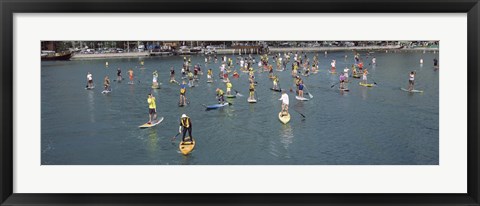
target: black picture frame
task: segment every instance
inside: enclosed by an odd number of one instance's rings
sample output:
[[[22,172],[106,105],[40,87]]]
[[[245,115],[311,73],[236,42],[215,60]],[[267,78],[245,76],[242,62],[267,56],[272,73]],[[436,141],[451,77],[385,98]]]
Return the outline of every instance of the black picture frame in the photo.
[[[423,205],[480,205],[479,194],[479,160],[478,121],[479,63],[479,14],[480,8],[478,0],[421,0],[409,1],[387,0],[382,1],[374,0],[340,0],[336,1],[326,0],[269,0],[247,1],[233,0],[229,1],[213,0],[144,0],[140,1],[128,0],[104,0],[100,1],[88,0],[84,1],[76,0],[72,1],[60,0],[0,0],[1,19],[0,46],[1,79],[0,108],[1,117],[0,140],[0,205],[7,205],[226,205],[230,204],[243,205]],[[466,194],[187,194],[32,194],[25,194],[13,193],[13,110],[14,106],[13,93],[13,13],[83,13],[85,12],[96,13],[155,13],[159,12],[170,13],[201,13],[205,12],[222,13],[255,13],[259,12],[272,13],[336,13],[340,12],[371,13],[467,13],[468,35],[468,166],[468,189]]]

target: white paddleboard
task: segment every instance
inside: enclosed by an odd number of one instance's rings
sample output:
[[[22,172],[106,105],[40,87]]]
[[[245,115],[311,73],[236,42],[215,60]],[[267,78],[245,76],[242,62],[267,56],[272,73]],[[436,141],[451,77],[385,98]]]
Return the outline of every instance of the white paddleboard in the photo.
[[[161,123],[164,119],[164,117],[160,117],[157,121],[155,121],[150,124],[148,124],[148,122],[144,124],[139,126],[139,128],[147,128],[155,126]]]
[[[302,101],[307,101],[310,100],[304,97],[296,96],[296,99]]]
[[[421,90],[413,90],[409,91],[408,89],[402,88],[400,89],[403,91],[414,93],[423,93],[423,91]]]

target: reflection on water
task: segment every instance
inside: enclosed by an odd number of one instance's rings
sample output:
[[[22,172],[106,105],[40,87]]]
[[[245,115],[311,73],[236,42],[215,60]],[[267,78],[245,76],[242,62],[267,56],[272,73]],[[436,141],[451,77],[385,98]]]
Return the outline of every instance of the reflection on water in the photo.
[[[280,134],[281,139],[281,143],[283,143],[285,149],[288,150],[288,146],[292,143],[293,143],[293,139],[294,135],[293,134],[293,130],[290,124],[284,124],[286,125],[282,125],[281,136]]]
[[[155,156],[157,153],[158,145],[157,147],[158,141],[157,130],[153,129],[150,129],[148,133],[148,151],[151,158],[155,158]]]
[[[94,114],[95,110],[94,92],[93,90],[89,90],[87,93],[88,103],[89,108],[90,120],[91,123],[95,123],[95,117],[96,115]]]

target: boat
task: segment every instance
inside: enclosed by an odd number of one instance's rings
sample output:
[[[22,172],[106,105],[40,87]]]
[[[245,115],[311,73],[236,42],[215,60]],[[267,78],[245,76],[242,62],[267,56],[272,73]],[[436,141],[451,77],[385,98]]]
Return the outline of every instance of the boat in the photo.
[[[41,51],[41,60],[44,61],[63,61],[70,60],[71,56],[72,58],[72,53],[68,51],[57,53],[54,51],[49,51],[43,50],[45,51]]]

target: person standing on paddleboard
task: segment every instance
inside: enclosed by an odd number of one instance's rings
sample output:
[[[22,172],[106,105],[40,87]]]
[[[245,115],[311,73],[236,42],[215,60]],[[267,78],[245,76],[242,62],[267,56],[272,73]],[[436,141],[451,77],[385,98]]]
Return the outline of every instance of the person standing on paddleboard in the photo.
[[[128,72],[129,74],[130,83],[133,83],[133,70],[130,68]]]
[[[173,67],[173,65],[170,69],[170,82],[176,82],[175,77],[175,71]]]
[[[408,91],[412,91],[414,88],[414,82],[416,73],[415,71],[411,71],[409,74],[409,80]]]
[[[186,114],[182,114],[180,121],[179,132],[179,133],[183,133],[182,141],[185,142],[193,142],[192,131],[192,123],[190,117],[189,118]],[[188,131],[189,140],[188,141],[185,139],[186,133]]]
[[[332,73],[336,71],[336,60],[332,60],[331,65],[331,71]]]
[[[110,81],[108,76],[109,75],[105,76],[104,81],[104,89],[105,91],[109,91],[110,89]]]
[[[273,89],[275,90],[279,90],[278,85],[279,80],[278,75],[275,75],[273,79]]]
[[[340,89],[344,89],[345,80],[345,76],[344,73],[341,73],[339,77],[340,85]]]
[[[227,79],[226,88],[226,93],[227,95],[231,95],[231,90],[233,86],[231,82]]]
[[[282,101],[282,112],[281,117],[282,117],[288,114],[289,98],[287,93],[285,92],[287,91],[282,91],[282,95],[280,99],[278,99]]]
[[[303,97],[304,91],[303,93],[304,85],[304,84],[302,80],[299,81],[298,90],[298,95],[303,98],[304,96]]]
[[[151,93],[147,95],[149,96],[148,97],[147,102],[149,106],[149,119],[148,124],[151,124],[152,122],[152,117],[153,115],[153,120],[155,120],[157,119],[156,108],[155,98]]]
[[[249,90],[249,99],[252,100],[256,98],[254,98],[255,88],[255,84],[252,80],[250,83]]]
[[[91,73],[89,72],[87,72],[87,86],[88,88],[92,88],[93,86],[93,77]]]
[[[152,74],[153,78],[152,80],[152,84],[154,87],[158,87],[158,73],[156,69]]]
[[[367,84],[367,77],[368,73],[369,73],[367,69],[366,68],[363,72],[362,80],[364,84]]]
[[[216,91],[217,101],[218,99],[219,104],[224,104],[224,91],[219,88],[217,88]]]
[[[121,81],[122,80],[121,69],[119,68],[117,68],[117,81]]]
[[[186,91],[186,84],[185,80],[183,80],[181,85],[180,86],[180,100],[179,104],[182,105],[186,105],[186,95],[185,97]]]

